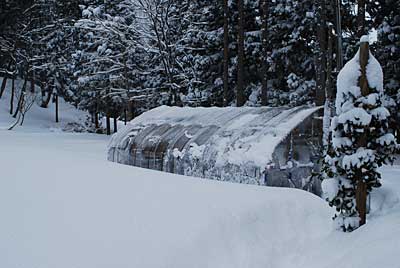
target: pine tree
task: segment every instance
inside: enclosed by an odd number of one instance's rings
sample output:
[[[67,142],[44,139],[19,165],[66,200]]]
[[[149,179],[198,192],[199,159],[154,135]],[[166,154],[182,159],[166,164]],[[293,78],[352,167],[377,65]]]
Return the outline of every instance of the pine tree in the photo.
[[[140,94],[139,85],[141,56],[138,44],[138,34],[136,30],[136,15],[134,7],[130,1],[126,0],[108,2],[100,1],[91,3],[82,10],[83,18],[78,21],[75,26],[79,31],[78,37],[80,41],[79,47],[73,55],[74,62],[73,66],[75,75],[77,79],[76,94],[79,100],[79,106],[84,109],[95,115],[100,112],[107,116],[116,118],[121,115],[128,105],[129,97]]]
[[[270,68],[271,76],[275,79],[271,79],[272,85],[270,96],[270,103],[273,105],[285,105],[283,104],[297,105],[306,103],[312,100],[315,89],[314,56],[314,48],[312,44],[315,43],[316,15],[316,7],[314,1],[283,1],[279,0],[272,3],[270,9],[269,34],[269,38],[271,53],[268,60]]]
[[[185,105],[196,106],[202,105],[205,106],[224,105],[223,86],[224,65],[223,60],[223,10],[221,5],[215,4],[215,1],[190,1],[186,19],[188,23],[187,27],[183,33],[181,46],[183,49],[178,56],[187,79],[186,88],[183,92],[182,98]],[[225,106],[232,100],[233,94],[228,94],[225,98]],[[228,73],[228,83],[230,82]],[[232,40],[228,35],[228,39]],[[227,65],[229,68],[229,61]]]
[[[336,109],[336,115],[332,120],[332,147],[325,158],[323,169],[327,178],[323,180],[323,188],[326,198],[330,205],[336,207],[337,213],[334,218],[338,226],[345,231],[351,231],[366,222],[364,217],[366,198],[373,188],[380,187],[380,175],[377,168],[393,160],[392,156],[397,146],[394,136],[391,132],[388,124],[390,115],[389,111],[384,107],[383,76],[382,69],[378,62],[369,51],[368,42],[364,36],[361,48],[339,73],[337,84]]]
[[[400,131],[399,127],[400,123],[400,47],[400,16],[397,12],[400,8],[400,1],[396,0],[391,1],[385,1],[381,7],[379,15],[383,17],[378,28],[378,32],[377,53],[379,61],[383,63],[384,75],[385,73],[384,86],[385,92],[390,98],[388,105],[390,111],[393,116],[392,127],[396,129],[397,140],[400,141]]]

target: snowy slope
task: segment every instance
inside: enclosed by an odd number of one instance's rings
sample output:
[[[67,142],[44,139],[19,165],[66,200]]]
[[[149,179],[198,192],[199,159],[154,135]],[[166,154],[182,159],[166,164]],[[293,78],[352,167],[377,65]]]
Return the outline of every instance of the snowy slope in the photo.
[[[75,107],[67,103],[61,98],[59,100],[59,119],[60,123],[55,123],[55,105],[50,102],[49,107],[46,109],[40,107],[39,97],[37,103],[27,112],[24,123],[22,127],[18,126],[15,128],[22,132],[26,129],[38,131],[42,131],[45,129],[55,131],[66,128],[67,124],[76,123],[84,125],[86,119],[87,113],[76,109]],[[9,113],[11,94],[11,80],[8,79],[5,91],[0,101],[0,129],[6,129],[16,121]],[[16,80],[15,85],[16,91],[23,87],[23,80]],[[14,110],[17,106],[17,96],[14,97]],[[1,85],[3,78],[0,76],[0,85]],[[38,92],[41,89],[36,88]],[[28,87],[30,88],[29,82]]]
[[[1,213],[0,230],[0,267],[82,268],[137,267],[222,267],[255,268],[305,267],[309,268],[364,267],[400,267],[398,251],[400,247],[400,167],[384,168],[384,186],[374,196],[371,217],[367,225],[349,234],[332,230],[330,217],[332,212],[325,202],[310,193],[292,189],[260,187],[203,180],[112,163],[105,160],[106,137],[87,134],[73,134],[41,132],[32,133],[27,131],[0,131],[0,209]]]

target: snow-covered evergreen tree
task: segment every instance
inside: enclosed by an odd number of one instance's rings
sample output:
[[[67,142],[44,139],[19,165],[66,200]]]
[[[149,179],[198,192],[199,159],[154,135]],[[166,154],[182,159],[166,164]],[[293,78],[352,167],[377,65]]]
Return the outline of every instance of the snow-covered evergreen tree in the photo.
[[[384,84],[385,93],[390,97],[388,104],[389,109],[393,117],[392,126],[397,129],[396,136],[397,134],[397,140],[400,141],[400,130],[399,126],[400,122],[400,50],[400,15],[397,13],[400,8],[400,0],[392,0],[390,1],[386,1],[382,9],[384,16],[382,22],[378,28],[378,34],[377,51],[378,59],[382,62],[385,75]]]
[[[186,20],[188,24],[181,41],[182,49],[178,55],[179,60],[182,64],[184,72],[186,76],[186,82],[181,97],[184,104],[193,106],[206,105],[221,105],[222,99],[222,34],[222,11],[220,5],[216,5],[214,1],[190,1]]]
[[[73,66],[77,80],[77,94],[80,101],[80,107],[91,112],[103,112],[114,117],[118,117],[126,104],[130,95],[135,95],[138,81],[140,61],[140,49],[138,49],[138,35],[135,27],[136,23],[136,15],[135,10],[132,4],[129,0],[122,0],[118,1],[106,2],[103,1],[93,2],[83,8],[82,12],[83,18],[78,21],[75,25],[79,30],[79,46],[73,55],[74,62]]]
[[[272,3],[270,9],[269,35],[271,54],[269,58],[270,71],[273,78],[272,83],[273,87],[271,91],[270,101],[274,105],[291,104],[296,105],[305,103],[312,99],[315,88],[314,68],[313,39],[315,39],[316,13],[316,3],[313,1],[284,1],[279,0]]]
[[[326,177],[323,181],[323,188],[326,198],[330,205],[336,207],[337,213],[334,218],[337,225],[345,231],[351,231],[359,226],[360,220],[356,206],[356,189],[362,183],[366,185],[366,190],[369,194],[373,188],[380,187],[380,174],[377,169],[381,166],[392,161],[394,152],[397,146],[395,138],[388,125],[390,114],[384,105],[383,74],[381,66],[372,54],[368,51],[369,57],[364,74],[360,57],[360,49],[339,73],[337,82],[336,115],[332,120],[331,126],[332,136],[332,146],[324,160],[324,169]],[[367,46],[368,38],[364,36],[361,41]]]

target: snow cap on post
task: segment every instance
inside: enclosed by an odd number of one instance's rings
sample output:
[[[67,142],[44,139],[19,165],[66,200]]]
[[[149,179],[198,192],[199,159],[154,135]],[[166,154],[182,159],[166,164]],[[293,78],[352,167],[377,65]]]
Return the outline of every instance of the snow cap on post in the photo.
[[[365,43],[365,42],[369,43],[369,35],[363,35],[360,39],[360,43]]]

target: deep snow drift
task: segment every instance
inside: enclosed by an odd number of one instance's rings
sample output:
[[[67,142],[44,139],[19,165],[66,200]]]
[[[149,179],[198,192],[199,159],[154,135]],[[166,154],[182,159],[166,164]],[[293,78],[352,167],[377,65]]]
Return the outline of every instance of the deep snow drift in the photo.
[[[383,169],[384,174],[383,187],[377,191],[372,200],[373,210],[367,225],[349,234],[333,231],[331,219],[332,211],[323,200],[309,193],[293,189],[273,188],[225,183],[181,176],[112,163],[105,160],[106,136],[42,132],[30,133],[26,128],[22,131],[0,131],[0,209],[1,213],[0,230],[0,267],[82,268],[137,267],[251,267],[270,268],[289,267],[365,267],[399,267],[400,229],[400,171],[399,167]]]

